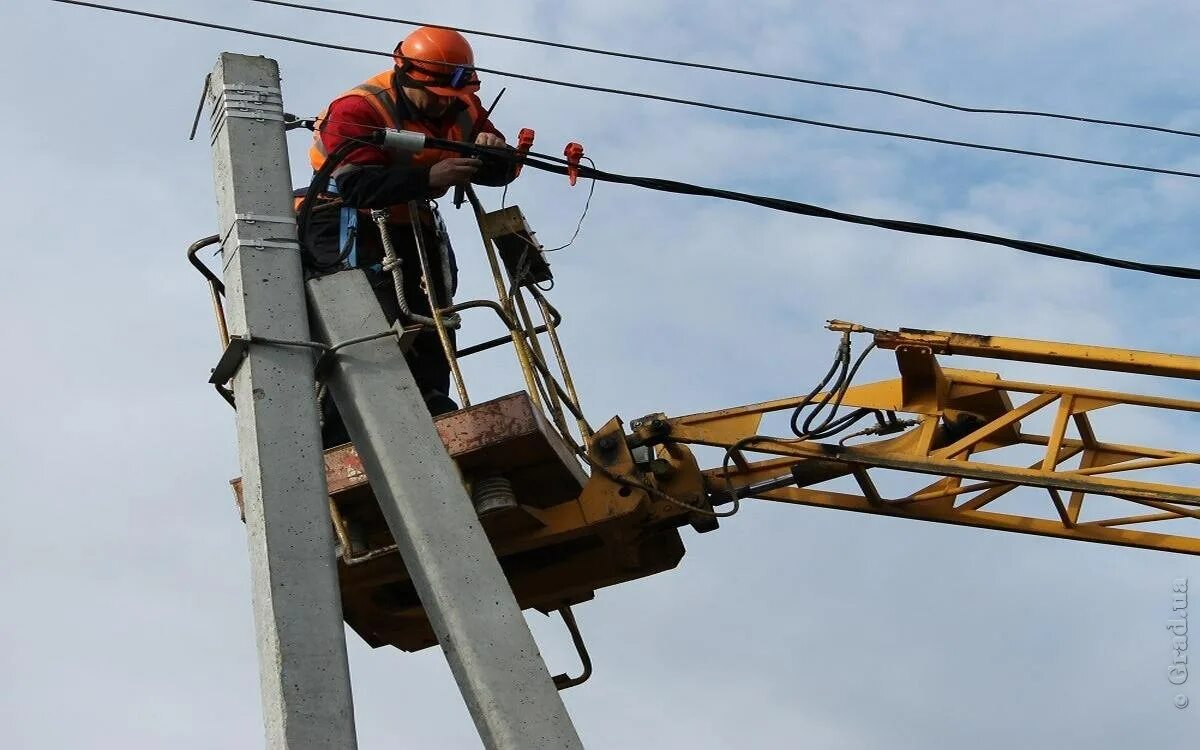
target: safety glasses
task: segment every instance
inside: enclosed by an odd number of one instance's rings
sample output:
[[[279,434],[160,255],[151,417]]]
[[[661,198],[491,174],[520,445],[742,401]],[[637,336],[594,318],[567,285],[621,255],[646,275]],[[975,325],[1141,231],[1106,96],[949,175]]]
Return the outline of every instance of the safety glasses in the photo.
[[[406,60],[400,68],[400,72],[404,76],[405,84],[418,88],[436,87],[457,90],[461,90],[478,84],[478,79],[472,66],[457,65],[450,73],[430,70],[410,60]],[[421,78],[414,77],[414,73],[419,74]]]
[[[454,89],[460,89],[474,82],[474,69],[463,66],[457,66],[448,78],[448,87]]]

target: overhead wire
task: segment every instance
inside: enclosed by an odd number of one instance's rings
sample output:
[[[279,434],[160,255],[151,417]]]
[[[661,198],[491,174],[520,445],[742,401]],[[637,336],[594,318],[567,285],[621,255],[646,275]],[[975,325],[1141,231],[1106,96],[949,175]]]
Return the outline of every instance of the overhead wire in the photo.
[[[1148,173],[1200,179],[1200,173],[1106,160],[1073,156],[1049,152],[979,143],[890,130],[849,125],[657,94],[582,83],[476,66],[463,66],[481,73],[579,90],[617,95],[778,121],[857,133],[951,146],[982,151],[1024,156]],[[226,31],[322,48],[391,58],[393,53],[326,42],[180,17],[77,0],[48,0],[57,3],[78,6],[200,27]]]
[[[776,73],[613,50],[471,28],[413,20],[277,0],[251,0],[258,3],[354,18],[413,26],[425,26],[484,37],[610,57],[798,84],[881,95],[965,113],[995,114],[1046,118],[1157,132],[1190,137],[1200,137],[1200,132],[1178,129],[1143,123],[1037,110],[967,106],[884,88],[815,79]]]
[[[1200,268],[1150,263],[1113,257],[1067,247],[920,222],[874,217],[835,210],[813,204],[710,187],[660,178],[617,174],[597,169],[593,166],[576,165],[578,176],[596,181],[629,185],[660,192],[713,198],[745,203],[783,212],[828,219],[912,234],[964,240],[1001,246],[1036,255],[1174,278],[1200,280]],[[568,161],[563,158],[531,151],[522,156],[509,147],[489,147],[428,137],[425,141],[431,146],[464,153],[481,153],[517,160],[525,166],[559,175],[568,175]],[[363,126],[381,132],[387,128],[372,125]]]

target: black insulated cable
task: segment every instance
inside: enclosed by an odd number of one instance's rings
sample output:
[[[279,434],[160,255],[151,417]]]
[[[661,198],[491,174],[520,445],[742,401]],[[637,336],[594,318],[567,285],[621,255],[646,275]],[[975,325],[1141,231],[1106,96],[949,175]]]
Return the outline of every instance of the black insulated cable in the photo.
[[[722,461],[722,476],[724,480],[726,497],[736,502],[739,496],[733,485],[733,476],[730,465],[742,451],[764,442],[794,443],[824,439],[836,435],[872,414],[882,416],[874,409],[858,408],[840,417],[837,415],[846,394],[864,360],[876,347],[875,341],[868,345],[851,364],[852,356],[851,334],[847,330],[842,335],[833,363],[824,377],[795,407],[790,422],[795,438],[782,438],[759,434],[746,436],[736,441],[725,450]],[[828,387],[823,396],[806,420],[802,429],[798,427],[799,417],[806,408],[814,403],[814,399]],[[832,408],[816,427],[812,423],[832,400]]]
[[[1117,258],[1055,245],[918,222],[874,217],[837,211],[812,204],[709,187],[658,178],[625,175],[597,170],[592,162],[590,166],[576,165],[579,177],[592,180],[592,190],[596,181],[624,184],[660,192],[707,197],[746,203],[774,210],[913,234],[965,240],[1008,247],[1023,252],[1061,259],[1175,278],[1200,280],[1200,269],[1191,267],[1156,264]],[[475,157],[490,156],[517,160],[523,165],[554,174],[566,175],[568,162],[564,158],[533,152],[521,155],[509,147],[487,147],[474,144],[428,137],[424,140],[428,146]],[[370,143],[357,139],[350,139],[362,143]]]
[[[709,187],[659,178],[634,176],[605,172],[597,169],[592,166],[575,165],[579,177],[595,181],[629,185],[660,192],[715,198],[745,203],[783,212],[828,219],[913,234],[971,241],[1002,246],[1037,255],[1175,278],[1200,280],[1200,268],[1148,263],[1112,257],[1066,247],[919,222],[874,217],[838,211],[812,204]],[[475,157],[490,156],[517,160],[523,165],[558,175],[565,175],[569,172],[567,159],[531,151],[523,155],[508,147],[487,147],[474,144],[428,137],[424,140],[428,146]]]
[[[1065,155],[1055,153],[977,143],[902,132],[862,127],[709,103],[650,93],[586,84],[475,66],[463,66],[481,73],[579,90],[610,94],[693,107],[710,110],[850,132],[896,138],[984,151],[1026,156],[1133,171],[1200,179],[1200,173]],[[76,0],[49,0],[52,2],[78,6],[266,38],[322,48],[392,58],[392,53],[324,42],[191,19]]]
[[[1024,240],[926,223],[874,217],[844,212],[806,203],[696,185],[664,179],[615,174],[580,165],[578,169],[579,177],[677,194],[710,197],[745,203],[784,212],[833,220],[919,235],[958,239],[1008,247],[1019,251],[1043,256],[1175,278],[1200,280],[1200,268],[1149,263],[1111,257],[1051,244]],[[522,161],[526,166],[564,176],[568,170],[557,158],[531,154]]]
[[[983,151],[1025,156],[1120,169],[1193,178],[1200,178],[1200,173],[1073,156],[1027,149],[992,145],[890,130],[863,127],[755,110],[650,93],[560,80],[475,66],[472,70],[492,75],[599,93],[605,93],[760,118],[849,132],[895,138]],[[61,3],[69,0],[54,0]]]
[[[1046,118],[1157,132],[1190,137],[1200,137],[1200,132],[1177,129],[1142,123],[1036,110],[976,107],[966,106],[883,88],[820,80],[789,75],[619,51],[489,31],[310,5],[280,0],[251,0],[258,3],[354,18],[413,26],[425,26],[483,37],[630,60],[738,75],[805,85],[874,94],[910,101],[950,110],[967,113],[1008,115]]]

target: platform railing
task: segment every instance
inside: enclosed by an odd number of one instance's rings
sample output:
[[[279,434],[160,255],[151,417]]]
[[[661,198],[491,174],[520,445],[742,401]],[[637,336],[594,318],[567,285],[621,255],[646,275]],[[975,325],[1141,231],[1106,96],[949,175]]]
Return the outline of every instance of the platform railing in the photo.
[[[488,214],[472,189],[467,194],[475,215],[485,256],[497,293],[497,299],[474,299],[447,305],[438,305],[432,284],[423,285],[434,323],[403,322],[413,329],[436,328],[463,409],[471,405],[470,392],[459,362],[463,358],[506,345],[511,346],[531,400],[544,413],[576,452],[587,446],[594,432],[583,411],[559,331],[563,318],[540,287],[520,269],[502,261],[493,232],[489,230]],[[492,310],[509,334],[457,348],[447,331],[446,320],[463,312],[476,309]],[[221,280],[199,257],[200,250],[220,243],[220,236],[212,235],[189,245],[187,259],[205,278],[208,285],[221,346],[228,347],[230,338],[223,302],[225,291]],[[417,251],[426,279],[432,266],[429,248],[417,222],[413,222]],[[226,384],[216,384],[217,391],[231,406],[235,406],[232,393]],[[533,241],[528,252],[540,255],[543,249]]]

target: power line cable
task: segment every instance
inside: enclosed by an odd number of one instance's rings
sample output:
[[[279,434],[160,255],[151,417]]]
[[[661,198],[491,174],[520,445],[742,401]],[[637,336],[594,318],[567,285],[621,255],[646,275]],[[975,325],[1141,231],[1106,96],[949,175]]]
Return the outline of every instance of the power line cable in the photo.
[[[754,205],[782,212],[821,218],[913,234],[971,241],[1001,246],[1036,255],[1181,279],[1200,280],[1200,268],[1148,263],[1106,256],[1072,248],[926,223],[874,217],[835,210],[813,204],[710,187],[655,177],[636,176],[607,172],[597,169],[590,158],[584,157],[591,165],[572,164],[563,158],[531,151],[522,155],[510,147],[490,147],[426,136],[425,145],[478,158],[482,155],[513,160],[523,165],[554,174],[567,175],[569,166],[575,169],[578,177],[592,180],[592,192],[597,182],[629,185],[659,192],[715,198]],[[378,146],[379,142],[347,137],[346,141]],[[389,129],[373,125],[359,124],[380,134]],[[315,128],[315,120],[296,120],[308,127]],[[580,225],[588,210],[586,203]],[[588,205],[592,194],[589,190]],[[579,231],[578,226],[572,242]]]
[[[1200,132],[1177,129],[1142,123],[1036,110],[971,107],[883,88],[835,82],[733,67],[597,48],[536,38],[482,30],[310,5],[279,0],[251,0],[259,3],[355,18],[414,26],[426,26],[484,37],[624,59],[695,69],[829,88],[881,95],[915,102],[964,113],[997,114],[1047,118],[1158,132],[1191,137],[1200,137]]]
[[[575,89],[626,96],[755,117],[857,133],[890,137],[978,150],[1027,156],[1136,171],[1194,178],[1200,178],[1199,173],[1065,155],[1011,147],[998,146],[916,134],[855,126],[710,103],[662,95],[566,81],[479,67],[473,67],[478,72]],[[68,0],[54,0],[62,3]]]
[[[1010,147],[997,146],[909,133],[854,126],[722,105],[655,94],[580,83],[475,66],[464,66],[482,73],[568,88],[670,103],[717,111],[858,133],[883,136],[985,151],[1027,156],[1141,172],[1192,178],[1200,178],[1200,173],[1119,162],[1086,158]],[[237,33],[329,49],[392,58],[392,53],[295,37],[156,13],[75,0],[49,0],[56,3],[72,5]]]
[[[686,195],[709,197],[755,205],[783,212],[828,219],[913,234],[971,241],[1008,247],[1023,252],[1049,257],[1175,278],[1200,280],[1200,268],[1149,263],[1107,256],[1057,245],[1024,240],[919,222],[880,218],[839,211],[812,204],[709,187],[659,178],[635,176],[607,172],[577,164],[578,176],[604,182],[629,185],[657,191]],[[567,174],[566,160],[531,152],[522,162],[527,166],[556,174]],[[429,143],[435,147],[451,149],[467,149],[480,147],[429,138]],[[499,149],[483,149],[499,154]]]
[[[160,20],[210,29],[228,31],[259,37],[323,48],[372,55],[384,55],[391,57],[392,53],[312,40],[198,20],[121,7],[111,6],[79,0],[48,0],[51,2],[91,8],[106,11]]]

